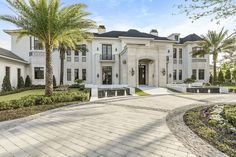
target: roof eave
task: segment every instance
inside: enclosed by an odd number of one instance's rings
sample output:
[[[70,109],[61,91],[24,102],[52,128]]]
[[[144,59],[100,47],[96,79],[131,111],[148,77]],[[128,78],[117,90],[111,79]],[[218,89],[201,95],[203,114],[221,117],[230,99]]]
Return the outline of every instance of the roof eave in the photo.
[[[19,62],[26,64],[30,64],[26,61],[20,60],[9,57],[2,55],[0,55],[0,57],[11,60]]]

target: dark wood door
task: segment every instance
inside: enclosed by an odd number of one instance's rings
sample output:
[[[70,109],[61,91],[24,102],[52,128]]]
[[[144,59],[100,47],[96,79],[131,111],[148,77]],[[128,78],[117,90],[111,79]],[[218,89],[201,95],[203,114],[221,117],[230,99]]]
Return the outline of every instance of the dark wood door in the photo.
[[[146,65],[139,65],[139,84],[141,85],[145,85],[146,83]]]
[[[106,66],[102,67],[102,80],[104,85],[107,85],[112,84],[112,67],[110,66]]]

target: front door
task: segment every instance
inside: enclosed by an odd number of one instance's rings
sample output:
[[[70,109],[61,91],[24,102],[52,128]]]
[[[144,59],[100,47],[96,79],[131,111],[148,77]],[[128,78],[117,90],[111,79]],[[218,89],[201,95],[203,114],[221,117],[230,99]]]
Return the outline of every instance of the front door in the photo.
[[[146,65],[144,65],[140,64],[139,67],[139,84],[142,85],[146,85]]]
[[[105,86],[106,85],[112,84],[112,67],[110,66],[106,66],[102,67],[102,82]]]

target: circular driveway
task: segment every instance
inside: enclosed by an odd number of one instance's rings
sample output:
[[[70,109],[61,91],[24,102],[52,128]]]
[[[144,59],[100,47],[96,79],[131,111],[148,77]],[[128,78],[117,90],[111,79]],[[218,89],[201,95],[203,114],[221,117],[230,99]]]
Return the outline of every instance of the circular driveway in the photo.
[[[172,132],[169,128],[166,121],[166,116],[177,108],[193,104],[201,104],[217,102],[232,102],[236,101],[235,96],[230,94],[226,95],[196,94],[197,95],[179,94],[174,95],[165,95],[142,97],[126,97],[107,100],[103,100],[83,105],[77,105],[65,107],[57,110],[47,112],[40,116],[34,116],[34,118],[29,118],[24,121],[13,122],[8,123],[7,129],[2,128],[4,123],[0,123],[0,157],[42,157],[46,156],[57,157],[194,157],[193,151],[190,147],[183,143],[181,139],[176,137],[176,133]]]

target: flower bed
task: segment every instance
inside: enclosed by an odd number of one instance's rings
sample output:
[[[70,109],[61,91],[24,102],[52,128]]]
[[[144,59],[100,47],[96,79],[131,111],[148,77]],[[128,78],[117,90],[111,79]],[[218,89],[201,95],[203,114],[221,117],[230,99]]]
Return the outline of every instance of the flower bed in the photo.
[[[215,147],[221,151],[225,153],[231,157],[236,157],[236,133],[235,126],[232,124],[235,124],[234,118],[236,113],[230,112],[235,110],[235,105],[214,105],[216,106],[206,107],[200,107],[192,109],[186,112],[184,116],[184,120],[186,124],[190,127],[190,129],[202,138]]]

